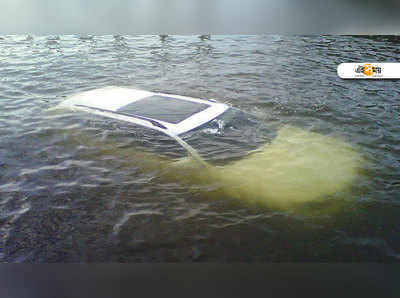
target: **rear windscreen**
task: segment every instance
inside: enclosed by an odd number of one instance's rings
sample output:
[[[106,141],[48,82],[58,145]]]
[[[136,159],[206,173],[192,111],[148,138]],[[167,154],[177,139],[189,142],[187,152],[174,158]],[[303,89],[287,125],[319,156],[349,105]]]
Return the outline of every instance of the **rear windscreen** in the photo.
[[[159,120],[175,124],[180,122],[191,116],[208,108],[209,105],[170,97],[154,95],[149,97],[144,98],[127,105],[117,110],[117,112],[151,118],[157,120]]]

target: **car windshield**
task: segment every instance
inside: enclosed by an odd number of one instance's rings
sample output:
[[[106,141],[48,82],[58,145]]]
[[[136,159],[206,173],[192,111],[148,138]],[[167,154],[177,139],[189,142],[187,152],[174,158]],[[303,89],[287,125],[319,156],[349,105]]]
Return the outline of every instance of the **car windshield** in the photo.
[[[187,118],[208,108],[210,105],[170,97],[154,95],[136,101],[120,108],[117,112],[133,115],[137,115],[176,124]]]
[[[271,125],[266,126],[265,122],[253,115],[234,108],[230,108],[222,114],[210,121],[192,130],[178,136],[191,146],[206,161],[216,164],[224,164],[227,162],[241,158],[247,155],[249,151],[256,149],[262,145],[270,142],[275,136],[275,129],[271,129]],[[103,131],[103,135],[107,135],[108,137],[117,136],[121,141],[121,148],[127,147],[163,155],[173,158],[178,158],[187,156],[188,152],[172,137],[167,135],[162,132],[135,124],[111,120],[105,119],[96,121],[96,131]]]
[[[206,123],[195,129],[180,135],[180,137],[196,150],[205,160],[217,162],[219,161],[223,162],[227,160],[237,159],[247,155],[250,150],[256,149],[263,144],[270,142],[274,136],[274,130],[268,129],[263,121],[253,115],[234,108],[229,109],[211,121]]]

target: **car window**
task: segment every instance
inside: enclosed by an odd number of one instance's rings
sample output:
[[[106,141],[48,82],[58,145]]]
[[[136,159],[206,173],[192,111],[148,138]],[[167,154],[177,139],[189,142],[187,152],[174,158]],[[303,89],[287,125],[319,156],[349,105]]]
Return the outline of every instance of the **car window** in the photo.
[[[263,144],[269,142],[274,136],[274,130],[268,128],[265,123],[251,114],[242,111],[234,108],[230,108],[225,112],[211,121],[193,130],[180,135],[189,145],[196,149],[203,158],[207,160],[217,162],[240,158],[248,154],[248,151],[256,149]]]
[[[116,112],[121,112],[126,114],[137,115],[163,121],[170,123],[176,124],[189,117],[206,109],[211,106],[206,104],[164,96],[153,95],[136,101],[120,108]]]
[[[96,134],[107,141],[112,141],[117,146],[122,148],[127,147],[133,148],[136,150],[148,152],[160,155],[164,155],[171,158],[180,158],[188,155],[187,151],[174,139],[167,135],[159,131],[135,124],[99,116],[95,115],[91,120],[90,125],[95,134]]]

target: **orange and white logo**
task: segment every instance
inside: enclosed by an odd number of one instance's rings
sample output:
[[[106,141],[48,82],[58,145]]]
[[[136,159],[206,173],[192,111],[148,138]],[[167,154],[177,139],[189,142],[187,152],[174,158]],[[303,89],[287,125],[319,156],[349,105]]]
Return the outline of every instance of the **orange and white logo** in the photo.
[[[369,63],[365,64],[364,63],[363,70],[364,75],[371,76],[373,73],[373,68],[372,64],[367,64]]]
[[[337,69],[337,73],[340,78],[347,79],[400,79],[400,63],[340,63]]]
[[[374,66],[370,63],[366,63],[363,65],[359,65],[355,70],[356,73],[362,73],[367,76],[372,76],[374,73],[379,74],[381,73],[381,67]]]

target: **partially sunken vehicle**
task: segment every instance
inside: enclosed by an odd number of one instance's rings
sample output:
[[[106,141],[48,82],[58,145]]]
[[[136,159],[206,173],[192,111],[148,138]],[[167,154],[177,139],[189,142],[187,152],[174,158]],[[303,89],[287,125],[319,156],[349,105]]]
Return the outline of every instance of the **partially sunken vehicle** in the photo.
[[[227,104],[216,101],[120,87],[106,87],[76,94],[60,103],[58,107],[81,111],[133,125],[134,129],[146,128],[148,145],[156,144],[158,152],[171,157],[183,157],[178,154],[174,156],[174,152],[189,152],[199,169],[171,174],[172,178],[184,181],[220,184],[218,190],[232,197],[250,200],[280,207],[287,206],[294,202],[298,203],[325,197],[349,186],[355,180],[362,157],[344,141],[290,126],[275,127],[249,113],[242,111]],[[169,140],[177,146],[172,146],[168,143],[159,142],[160,135],[168,136]],[[170,164],[183,166],[182,159],[173,158]]]

